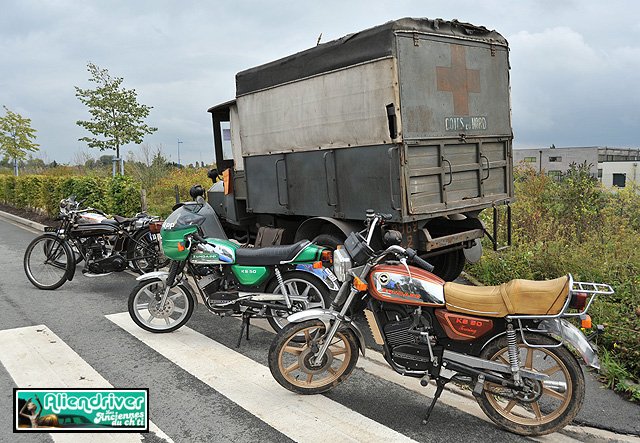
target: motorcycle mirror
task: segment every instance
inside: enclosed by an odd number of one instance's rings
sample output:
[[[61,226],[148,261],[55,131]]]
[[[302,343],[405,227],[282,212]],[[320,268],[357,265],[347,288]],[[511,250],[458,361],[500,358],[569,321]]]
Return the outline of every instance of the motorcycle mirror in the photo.
[[[213,181],[214,185],[216,183],[218,179],[220,174],[216,168],[215,168],[208,170],[207,177],[209,178]]]

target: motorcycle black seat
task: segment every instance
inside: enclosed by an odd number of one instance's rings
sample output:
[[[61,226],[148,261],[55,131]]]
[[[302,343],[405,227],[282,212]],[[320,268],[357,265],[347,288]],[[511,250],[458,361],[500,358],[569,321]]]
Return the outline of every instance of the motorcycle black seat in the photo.
[[[114,215],[113,217],[117,223],[124,224],[133,222],[137,220],[136,218],[126,218],[118,215]]]
[[[307,240],[303,240],[292,245],[286,245],[270,246],[259,248],[238,248],[235,252],[235,261],[237,265],[256,266],[276,265],[293,260],[310,242]]]

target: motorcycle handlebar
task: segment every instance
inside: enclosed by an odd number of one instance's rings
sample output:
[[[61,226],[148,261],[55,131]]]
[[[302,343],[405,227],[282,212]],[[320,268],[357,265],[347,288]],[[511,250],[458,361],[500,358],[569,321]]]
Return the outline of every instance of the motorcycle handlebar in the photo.
[[[416,264],[423,269],[428,271],[429,272],[433,272],[434,268],[435,267],[417,255],[417,252],[411,248],[407,248],[406,251],[407,257]]]

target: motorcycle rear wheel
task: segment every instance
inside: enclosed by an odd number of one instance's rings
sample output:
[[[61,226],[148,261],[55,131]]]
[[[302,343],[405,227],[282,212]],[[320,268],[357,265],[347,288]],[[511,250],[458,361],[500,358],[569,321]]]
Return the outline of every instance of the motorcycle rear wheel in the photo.
[[[522,435],[543,435],[558,431],[572,421],[578,413],[584,400],[585,390],[584,377],[580,366],[576,359],[566,347],[531,348],[520,342],[517,347],[522,368],[532,371],[546,373],[551,378],[539,382],[529,379],[524,381],[534,387],[533,392],[526,395],[490,382],[485,382],[483,394],[476,400],[486,415],[498,425],[511,432]],[[489,344],[481,354],[482,358],[498,361],[509,365],[509,357],[506,336],[493,342]],[[547,336],[536,334],[525,334],[527,342],[533,345],[557,345],[558,342]]]
[[[159,234],[152,234],[147,226],[135,234],[134,239],[137,243],[133,243],[131,254],[131,264],[135,271],[142,274],[156,270],[166,266],[170,260],[161,252],[159,241]]]
[[[179,284],[171,288],[164,306],[159,305],[166,286],[159,278],[144,280],[133,289],[128,299],[128,311],[133,321],[141,328],[154,333],[165,333],[175,331],[186,323],[193,313],[195,302],[190,289],[183,284]]]
[[[343,382],[351,373],[355,367],[358,357],[358,346],[356,338],[349,329],[337,332],[320,365],[314,366],[312,362],[314,356],[311,349],[322,344],[322,337],[325,332],[325,325],[319,320],[309,320],[301,323],[291,323],[279,332],[270,346],[268,360],[270,371],[277,382],[286,389],[299,394],[317,394],[329,391]],[[297,343],[296,338],[300,335],[304,336],[304,343]],[[335,358],[341,355],[341,359]]]
[[[27,247],[23,260],[23,264],[26,275],[30,282],[39,289],[50,290],[56,289],[66,282],[68,265],[75,264],[74,258],[69,257],[69,248],[66,247],[65,241],[57,237],[49,235],[41,235],[33,240]]]
[[[317,278],[304,272],[299,271],[286,273],[282,276],[284,285],[289,295],[307,295],[307,301],[301,303],[297,302],[292,302],[293,305],[291,311],[283,303],[283,308],[280,310],[269,309],[267,320],[276,333],[283,329],[288,324],[286,317],[291,313],[313,308],[328,308],[330,304],[330,296],[329,291],[325,285]],[[282,294],[282,290],[277,280],[274,280],[265,291],[269,293]]]

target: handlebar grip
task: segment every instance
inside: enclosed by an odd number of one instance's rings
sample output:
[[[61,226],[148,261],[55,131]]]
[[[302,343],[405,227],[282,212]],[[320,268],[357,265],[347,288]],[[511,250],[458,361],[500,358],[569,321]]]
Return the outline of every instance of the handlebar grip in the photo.
[[[201,236],[198,232],[194,232],[192,235],[192,238],[198,242],[201,243],[207,243],[206,239]]]
[[[406,251],[408,258],[416,264],[421,268],[429,272],[433,272],[434,268],[434,266],[429,263],[425,260],[418,256],[416,251],[411,248],[407,248]]]

